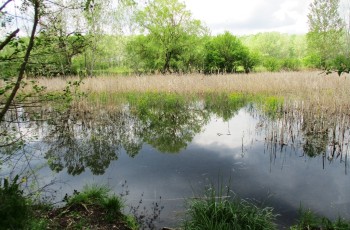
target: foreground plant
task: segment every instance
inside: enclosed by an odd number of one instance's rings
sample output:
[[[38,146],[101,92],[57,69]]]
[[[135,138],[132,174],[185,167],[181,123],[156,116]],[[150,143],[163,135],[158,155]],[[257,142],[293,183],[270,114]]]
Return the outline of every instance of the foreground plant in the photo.
[[[272,213],[272,208],[259,208],[252,204],[244,200],[234,199],[231,198],[229,192],[223,196],[221,189],[218,193],[212,186],[206,192],[205,196],[198,199],[192,199],[189,203],[189,209],[187,213],[188,220],[184,224],[184,229],[191,230],[203,230],[207,229],[210,230],[214,229],[218,230],[255,229],[263,229],[267,230],[272,229],[276,229],[274,222],[276,215]]]
[[[137,229],[136,222],[130,217],[124,215],[122,211],[124,204],[120,197],[113,195],[109,195],[110,191],[109,187],[93,185],[91,186],[85,186],[83,190],[80,192],[75,191],[72,196],[66,196],[64,200],[68,203],[64,207],[52,210],[47,217],[50,221],[50,225],[49,228],[74,229],[78,228],[101,229],[110,229],[123,226],[123,229]]]
[[[350,229],[350,222],[346,220],[339,217],[337,220],[333,221],[325,217],[322,217],[318,216],[310,210],[305,210],[302,208],[300,208],[299,213],[299,217],[298,224],[289,228],[292,230],[317,230],[321,229],[332,230],[345,230]]]
[[[12,182],[8,179],[4,179],[2,183],[0,180],[0,229],[16,229],[25,227],[28,221],[29,213],[29,209],[26,198],[23,195],[23,191],[20,190],[20,185],[19,178],[17,175]]]

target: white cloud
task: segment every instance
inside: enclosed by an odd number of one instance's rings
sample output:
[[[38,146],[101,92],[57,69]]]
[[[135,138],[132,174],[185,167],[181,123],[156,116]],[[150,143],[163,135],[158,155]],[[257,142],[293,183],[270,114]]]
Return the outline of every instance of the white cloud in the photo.
[[[307,23],[307,14],[309,10],[309,5],[311,0],[238,0],[217,0],[213,1],[193,0],[185,0],[187,7],[193,14],[194,18],[201,20],[210,28],[213,34],[221,33],[227,30],[237,35],[250,34],[267,31],[277,31],[287,33],[306,33],[308,28]]]

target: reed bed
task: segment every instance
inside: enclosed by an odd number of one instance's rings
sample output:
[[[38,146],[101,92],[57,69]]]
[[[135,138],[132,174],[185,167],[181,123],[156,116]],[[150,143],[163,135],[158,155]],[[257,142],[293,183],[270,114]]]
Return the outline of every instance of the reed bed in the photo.
[[[327,75],[314,71],[312,72],[291,72],[269,73],[238,74],[222,75],[202,75],[198,74],[184,75],[159,75],[137,76],[103,76],[84,79],[81,89],[84,92],[113,94],[133,92],[170,92],[183,94],[187,94],[213,92],[238,92],[250,94],[264,94],[305,99],[309,99],[324,104],[336,102],[350,104],[350,79],[345,76],[338,77],[336,74]],[[77,80],[77,78],[67,78],[43,79],[38,80],[40,85],[46,86],[49,91],[62,90],[65,86],[67,80]]]

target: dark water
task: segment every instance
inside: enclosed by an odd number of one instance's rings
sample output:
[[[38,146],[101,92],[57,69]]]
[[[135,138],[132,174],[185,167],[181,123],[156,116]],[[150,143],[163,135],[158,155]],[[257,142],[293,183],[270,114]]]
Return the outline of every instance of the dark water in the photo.
[[[348,158],[348,124],[344,118],[333,121],[311,118],[310,114],[281,111],[277,110],[267,111],[251,104],[234,105],[219,109],[200,102],[190,104],[169,102],[161,107],[138,104],[115,110],[100,109],[96,111],[72,111],[59,119],[23,127],[27,134],[28,143],[18,151],[14,158],[2,167],[4,174],[14,169],[19,171],[20,166],[29,161],[30,167],[36,169],[38,183],[45,184],[56,181],[51,187],[55,192],[56,200],[60,200],[66,193],[71,194],[74,189],[79,190],[86,184],[106,184],[118,194],[128,192],[126,204],[136,206],[141,199],[147,208],[152,207],[152,202],[159,202],[164,208],[157,226],[176,227],[184,217],[186,198],[201,196],[205,187],[211,184],[216,185],[220,184],[229,185],[236,196],[248,200],[261,207],[271,206],[279,216],[277,220],[281,228],[295,223],[299,207],[310,208],[318,214],[333,218],[339,217],[350,218],[350,178],[347,172]]]

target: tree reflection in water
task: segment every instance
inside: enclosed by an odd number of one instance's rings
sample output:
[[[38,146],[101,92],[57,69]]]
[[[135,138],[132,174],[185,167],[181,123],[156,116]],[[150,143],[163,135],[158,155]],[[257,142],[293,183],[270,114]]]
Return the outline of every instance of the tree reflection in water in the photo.
[[[339,158],[341,163],[345,163],[345,173],[347,173],[347,166],[348,146],[350,142],[350,116],[340,111],[321,111],[315,106],[310,105],[309,107],[303,108],[297,103],[289,105],[284,105],[278,116],[270,117],[260,111],[252,110],[251,114],[259,114],[260,123],[258,129],[262,130],[265,136],[266,145],[271,155],[272,160],[276,159],[277,152],[283,153],[283,149],[287,147],[291,148],[296,153],[300,156],[305,156],[311,158],[322,156],[322,163],[324,169],[326,161],[331,162]],[[277,146],[280,147],[278,152]]]
[[[227,121],[234,117],[240,109],[245,108],[254,117],[260,121],[257,129],[261,131],[271,156],[271,161],[276,158],[278,151],[282,153],[285,148],[292,148],[300,156],[304,155],[311,158],[322,155],[324,165],[326,160],[331,161],[338,158],[347,165],[347,157],[349,138],[349,116],[345,114],[330,114],[317,113],[311,108],[300,109],[300,107],[287,105],[280,103],[269,110],[248,100],[242,95],[208,95],[202,100],[188,100],[179,95],[169,94],[145,94],[130,97],[128,104],[111,107],[71,107],[67,110],[57,113],[54,119],[43,119],[44,122],[32,122],[32,118],[22,116],[24,124],[12,122],[3,123],[2,132],[3,136],[15,138],[21,136],[19,130],[29,132],[32,139],[36,136],[44,141],[44,156],[51,170],[58,172],[66,169],[68,174],[78,175],[88,169],[95,175],[103,174],[112,161],[118,160],[119,153],[123,150],[131,157],[135,157],[146,143],[163,153],[177,153],[185,149],[197,134],[201,132],[213,115]],[[20,154],[18,150],[27,140],[21,137],[22,145],[1,146],[2,157]]]
[[[142,148],[143,143],[147,143],[162,153],[177,153],[186,148],[187,146],[209,121],[211,114],[231,114],[232,117],[244,105],[240,100],[239,105],[227,100],[226,103],[221,103],[222,111],[219,111],[219,106],[213,106],[213,102],[208,101],[202,102],[186,100],[182,96],[165,95],[144,95],[137,97],[130,98],[130,105],[108,110],[104,109],[100,110],[70,110],[60,119],[56,119],[49,124],[48,133],[44,139],[49,149],[44,155],[47,160],[51,169],[58,172],[66,168],[68,173],[74,175],[78,175],[85,171],[88,167],[93,174],[103,174],[111,162],[118,159],[118,155],[123,148],[130,157],[135,157]]]

